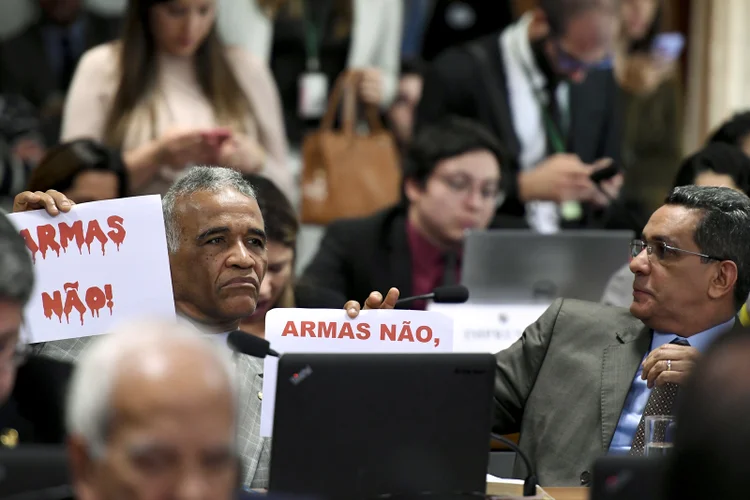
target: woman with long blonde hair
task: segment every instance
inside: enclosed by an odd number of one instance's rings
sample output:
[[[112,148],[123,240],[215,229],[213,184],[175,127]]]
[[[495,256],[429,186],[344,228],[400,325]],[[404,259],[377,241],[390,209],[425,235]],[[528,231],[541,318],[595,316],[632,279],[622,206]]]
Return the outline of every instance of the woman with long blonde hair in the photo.
[[[95,47],[83,56],[74,77],[64,111],[62,141],[86,137],[123,149],[133,194],[163,193],[179,171],[192,164],[219,164],[236,168],[245,173],[259,173],[272,179],[287,193],[291,190],[291,176],[287,167],[287,147],[279,97],[272,77],[264,64],[243,49],[223,46],[215,32],[216,0],[129,0],[123,35],[119,41]]]

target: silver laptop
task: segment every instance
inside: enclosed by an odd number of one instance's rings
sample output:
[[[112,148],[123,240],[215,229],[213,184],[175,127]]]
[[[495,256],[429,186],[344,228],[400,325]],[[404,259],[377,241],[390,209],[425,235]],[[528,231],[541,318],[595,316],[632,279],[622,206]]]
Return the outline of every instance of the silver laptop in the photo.
[[[552,235],[543,235],[531,231],[515,230],[493,230],[489,231],[472,231],[467,235],[462,262],[462,283],[470,290],[470,303],[513,304],[548,303],[558,297],[571,298],[598,302],[610,277],[628,261],[630,241],[634,238],[634,233],[627,231],[565,231]]]

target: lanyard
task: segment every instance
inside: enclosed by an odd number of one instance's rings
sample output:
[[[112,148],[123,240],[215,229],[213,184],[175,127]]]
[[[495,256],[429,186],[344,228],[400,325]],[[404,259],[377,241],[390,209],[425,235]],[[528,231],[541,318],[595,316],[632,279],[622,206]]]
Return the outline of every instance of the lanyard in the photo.
[[[305,32],[306,71],[315,72],[320,70],[320,50],[321,40],[325,35],[330,15],[332,0],[323,1],[321,9],[314,9],[310,7],[308,0],[297,0],[300,2],[304,20]],[[318,16],[317,22],[313,17],[313,10],[317,11]]]
[[[543,90],[537,87],[530,68],[526,65],[523,55],[523,51],[520,45],[522,43],[519,37],[518,42],[515,48],[520,66],[531,88],[533,97],[540,109],[543,116],[543,120],[545,131],[555,153],[563,153],[567,150],[565,139],[560,127],[555,122],[550,112],[548,101],[543,94]],[[548,99],[557,99],[556,95],[552,93]]]
[[[520,38],[516,48],[519,63],[530,85],[534,99],[537,103],[542,113],[544,126],[546,134],[554,153],[565,153],[567,149],[563,134],[559,126],[555,123],[544,95],[542,94],[543,90],[538,88],[536,85],[531,71],[524,62],[523,51],[520,45],[521,41]],[[581,219],[583,215],[581,204],[575,201],[567,201],[560,204],[560,215],[564,220],[573,221]],[[549,95],[549,99],[557,99],[557,94]]]

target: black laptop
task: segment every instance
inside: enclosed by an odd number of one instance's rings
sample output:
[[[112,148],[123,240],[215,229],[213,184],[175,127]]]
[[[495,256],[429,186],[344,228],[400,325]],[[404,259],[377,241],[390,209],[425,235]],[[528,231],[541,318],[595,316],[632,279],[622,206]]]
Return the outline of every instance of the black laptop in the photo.
[[[45,446],[23,445],[13,449],[0,449],[0,498],[9,500],[16,499],[66,498],[72,496],[72,489],[70,485],[70,477],[66,451],[63,446]]]
[[[313,495],[320,500],[367,500],[382,499],[405,500],[417,497],[427,499],[472,497],[485,491],[488,464],[495,364],[491,354],[288,354],[281,357],[278,368],[269,492]]]

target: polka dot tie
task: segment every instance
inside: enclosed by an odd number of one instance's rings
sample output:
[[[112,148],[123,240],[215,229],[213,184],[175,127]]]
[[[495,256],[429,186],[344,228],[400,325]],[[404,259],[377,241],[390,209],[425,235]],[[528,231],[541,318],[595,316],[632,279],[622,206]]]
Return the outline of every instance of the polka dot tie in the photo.
[[[643,455],[645,444],[645,420],[646,416],[673,415],[674,405],[678,391],[678,385],[673,383],[668,383],[661,386],[654,387],[651,391],[642,416],[638,426],[631,446],[630,455]],[[681,338],[676,338],[671,343],[676,345],[689,346],[689,342]]]

